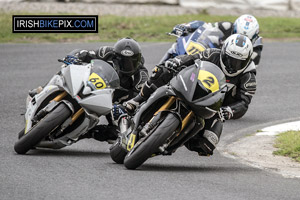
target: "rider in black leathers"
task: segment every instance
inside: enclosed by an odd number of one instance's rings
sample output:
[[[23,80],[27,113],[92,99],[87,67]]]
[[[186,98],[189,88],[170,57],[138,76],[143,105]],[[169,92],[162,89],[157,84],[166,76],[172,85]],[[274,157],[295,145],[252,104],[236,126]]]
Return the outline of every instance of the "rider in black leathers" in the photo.
[[[113,104],[121,104],[125,101],[134,97],[139,93],[143,85],[148,79],[148,72],[144,65],[144,61],[139,44],[134,40],[130,38],[123,38],[116,43],[113,47],[108,46],[104,46],[95,51],[91,51],[83,50],[77,52],[74,56],[84,62],[89,62],[93,59],[98,59],[106,61],[114,67],[118,73],[120,80],[120,84],[121,88],[115,90],[113,100]],[[84,135],[80,137],[80,139],[87,138],[93,138],[100,141],[106,141],[111,142],[117,138],[117,126],[113,126],[111,114],[105,117],[109,123],[108,125],[99,125],[94,128]],[[118,106],[114,106],[113,112],[113,116],[116,120],[119,115],[125,112],[122,108]]]
[[[227,84],[229,88],[220,111],[221,117],[227,120],[231,119],[237,119],[243,116],[246,112],[253,96],[256,90],[256,70],[255,65],[251,58],[253,50],[252,44],[248,37],[237,34],[235,34],[227,38],[222,49],[209,49],[194,55],[186,55],[180,56],[165,62],[165,65],[177,68],[176,67],[185,65],[188,66],[195,63],[193,62],[197,59],[212,62],[221,68],[225,75]],[[190,139],[185,145],[189,150],[196,151],[201,155],[212,155],[214,149],[220,137],[222,130],[222,121],[219,116],[215,115],[212,119],[206,120],[206,124],[204,129],[198,133],[195,137]],[[173,76],[173,73],[168,70],[162,65],[154,67],[153,74],[147,82],[146,82],[139,95],[125,103],[126,109],[129,111],[135,110],[140,103],[148,99],[151,94],[159,87],[168,83]],[[213,140],[209,139],[214,136]]]
[[[93,59],[98,59],[103,60],[110,64],[114,67],[118,74],[120,79],[120,84],[121,88],[114,91],[113,100],[112,104],[122,104],[123,102],[133,98],[139,93],[143,85],[148,79],[148,71],[144,65],[144,59],[142,55],[140,45],[134,39],[128,38],[123,38],[116,42],[113,47],[109,46],[103,46],[96,50],[76,50],[72,51],[72,55],[68,55],[63,59],[68,63],[89,63]],[[78,139],[89,138],[93,138],[100,141],[106,141],[111,142],[117,138],[117,126],[114,126],[112,122],[112,116],[107,114],[106,118],[109,124],[107,125],[99,125],[94,128],[84,135],[83,135]],[[114,118],[116,118],[125,111],[119,106],[114,106],[113,113]],[[30,91],[28,95],[33,96],[37,93],[37,89],[35,89]]]

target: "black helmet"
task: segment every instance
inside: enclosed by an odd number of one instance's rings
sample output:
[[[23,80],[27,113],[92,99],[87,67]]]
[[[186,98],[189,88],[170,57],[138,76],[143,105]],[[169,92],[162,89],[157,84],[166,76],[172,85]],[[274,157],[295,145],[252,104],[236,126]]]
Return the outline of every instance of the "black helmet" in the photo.
[[[140,45],[133,39],[127,37],[127,38],[120,39],[114,46],[114,52],[116,56],[116,62],[113,63],[117,65],[117,67],[119,72],[128,76],[130,76],[134,74],[137,70],[141,62],[141,56],[142,58]]]

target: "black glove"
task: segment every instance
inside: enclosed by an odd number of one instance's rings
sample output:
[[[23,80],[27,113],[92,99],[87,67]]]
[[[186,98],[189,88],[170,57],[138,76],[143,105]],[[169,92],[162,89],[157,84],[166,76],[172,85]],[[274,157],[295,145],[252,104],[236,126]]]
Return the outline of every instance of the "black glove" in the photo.
[[[75,56],[67,55],[63,60],[65,64],[69,65],[70,64],[79,64],[77,65],[82,64],[82,61],[76,57]]]
[[[112,111],[114,119],[117,120],[121,115],[126,113],[126,112],[125,108],[121,105],[114,105]]]
[[[232,109],[228,106],[224,107],[221,107],[220,112],[220,113],[225,120],[228,120],[232,118],[233,117],[233,113]]]
[[[167,60],[165,63],[165,67],[168,68],[176,69],[182,64],[182,60],[179,58],[175,57],[175,58]]]
[[[181,24],[177,25],[173,28],[173,29],[171,33],[176,34],[174,35],[182,36],[187,34],[188,32],[187,27],[185,25]]]

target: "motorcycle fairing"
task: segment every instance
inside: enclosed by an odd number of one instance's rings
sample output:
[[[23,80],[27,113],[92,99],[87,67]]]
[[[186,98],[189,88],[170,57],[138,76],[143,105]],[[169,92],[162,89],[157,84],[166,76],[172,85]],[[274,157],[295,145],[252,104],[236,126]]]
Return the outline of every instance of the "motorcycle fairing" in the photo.
[[[58,86],[54,85],[48,85],[38,94],[34,96],[34,98],[28,103],[26,112],[24,118],[25,116],[25,133],[29,131],[31,129],[32,125],[32,120],[36,114],[38,108],[41,104],[50,94],[60,91],[60,89]]]
[[[89,77],[89,81],[90,81],[95,85],[96,89],[115,88],[115,89],[120,87],[120,82],[119,77],[117,73],[113,67],[109,64],[101,60],[92,60],[91,62],[92,66],[91,70],[91,74],[98,75],[95,77],[99,79],[94,81],[93,81],[91,76]]]
[[[187,36],[178,38],[177,41],[177,46],[176,51],[177,55],[185,55],[183,54],[193,55],[197,53],[201,52],[208,48],[215,48],[215,46],[208,37],[209,36],[203,35],[207,29],[201,26],[198,29],[191,34]]]
[[[70,65],[62,70],[63,75],[65,78],[65,82],[68,89],[69,89],[72,96],[73,97],[75,97],[81,89],[84,84],[88,78],[90,74],[91,67],[90,65],[86,66],[76,65]]]
[[[221,70],[217,66],[212,63],[198,60],[195,65],[186,68],[179,72],[170,82],[170,84],[177,96],[186,102],[186,104],[190,106],[194,112],[198,114],[205,119],[210,118],[218,111],[222,104],[223,98],[224,100],[226,90],[225,77]]]
[[[184,55],[186,53],[185,46],[187,42],[191,35],[185,37],[181,37],[177,39],[176,52],[177,55],[174,56],[180,55]]]
[[[113,89],[100,89],[102,90],[98,90],[92,91],[90,96],[86,97],[83,99],[78,99],[77,97],[77,100],[80,105],[88,110],[95,112],[100,115],[105,115],[109,113],[111,111],[112,107],[112,95],[114,91]]]
[[[141,124],[140,123],[140,122],[144,113],[149,111],[153,111],[153,107],[152,107],[155,103],[160,102],[163,98],[167,98],[166,99],[171,96],[176,96],[173,90],[167,85],[166,85],[157,89],[150,97],[140,108],[138,112],[136,114],[133,119],[135,125]],[[150,119],[149,120],[145,120],[145,121],[149,121]],[[153,116],[152,114],[151,117]]]

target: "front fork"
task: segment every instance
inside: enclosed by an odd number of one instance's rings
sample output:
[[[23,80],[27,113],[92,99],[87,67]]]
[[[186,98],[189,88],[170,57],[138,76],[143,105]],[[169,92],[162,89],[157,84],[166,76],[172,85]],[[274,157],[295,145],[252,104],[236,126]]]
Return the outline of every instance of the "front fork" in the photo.
[[[177,99],[177,97],[173,96],[171,96],[155,113],[153,117],[151,119],[144,127],[140,132],[140,133],[142,137],[147,136],[149,131],[153,128],[153,123],[154,125],[157,121],[154,120],[156,116],[165,111],[170,111],[169,109]],[[177,134],[177,136],[180,134],[193,118],[194,116],[194,114],[191,110],[183,119],[181,124],[181,128],[179,130]],[[127,144],[127,151],[130,151],[134,146],[136,142],[136,137],[138,133],[136,130],[134,132],[130,134],[130,137]]]
[[[74,114],[73,115],[69,124],[70,125],[72,125],[84,112],[83,108],[81,108]],[[59,102],[63,100],[67,95],[67,92],[65,91],[63,92],[58,95],[52,100],[51,99],[50,103],[53,102]]]
[[[85,113],[84,112],[83,108],[80,108],[72,117],[70,124],[71,126],[81,115],[81,114]],[[63,92],[54,98],[52,101],[58,102],[62,100],[63,98],[67,96],[67,92],[63,91],[65,92]]]
[[[176,100],[177,98],[174,96],[170,96],[172,97],[169,97],[168,101],[163,105],[161,107],[154,115],[155,116],[159,113],[163,111],[168,111],[169,109]],[[178,134],[180,134],[181,131],[188,125],[190,121],[194,116],[194,115],[193,111],[190,111],[183,119],[181,124],[181,128]],[[154,117],[149,121],[151,122]]]

